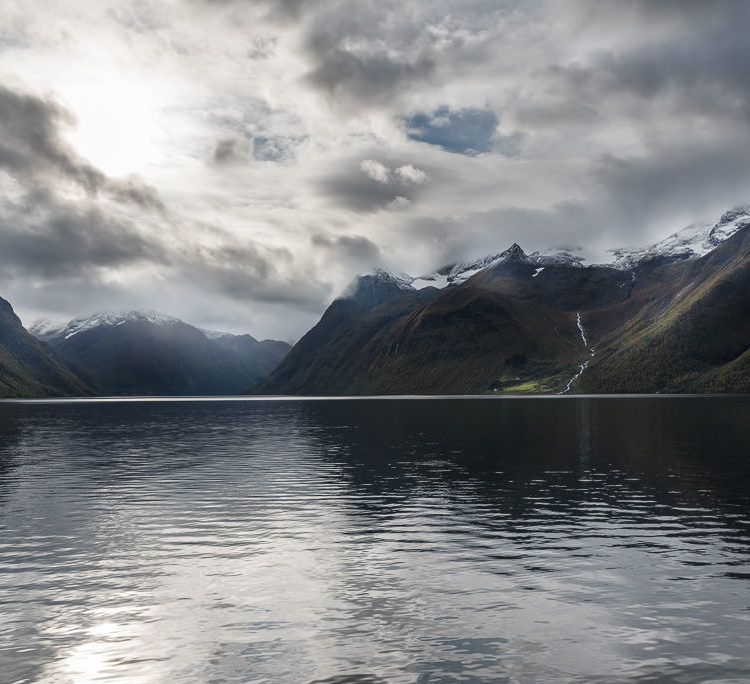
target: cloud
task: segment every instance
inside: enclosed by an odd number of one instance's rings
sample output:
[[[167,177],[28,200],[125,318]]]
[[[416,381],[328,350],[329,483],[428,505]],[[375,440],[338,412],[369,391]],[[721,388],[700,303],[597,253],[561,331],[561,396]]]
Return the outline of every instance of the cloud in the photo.
[[[383,104],[387,102],[394,90],[407,86],[410,82],[424,80],[433,72],[434,64],[430,58],[422,57],[414,61],[401,61],[382,54],[356,54],[345,49],[326,44],[323,39],[312,42],[320,64],[307,75],[307,82],[324,91],[333,98],[351,105],[372,104]]]
[[[0,168],[31,185],[39,185],[42,181],[60,179],[73,183],[92,195],[103,193],[120,202],[130,203],[148,210],[166,211],[157,191],[135,177],[123,179],[111,178],[76,154],[62,137],[62,129],[75,123],[73,116],[53,99],[14,91],[0,84]]]
[[[393,169],[376,160],[370,159],[365,159],[360,164],[360,169],[371,179],[379,183],[384,184],[395,183],[403,186],[407,186],[411,184],[418,185],[425,183],[428,178],[426,172],[410,164],[403,165]]]
[[[370,178],[375,181],[382,184],[388,184],[390,181],[390,170],[383,164],[375,160],[367,159],[361,162],[360,165],[361,170]]]
[[[401,182],[406,183],[411,183],[419,185],[423,184],[427,179],[427,174],[423,171],[409,164],[395,169],[394,173]]]
[[[436,68],[434,40],[414,23],[408,20],[398,24],[393,22],[395,10],[388,3],[377,7],[360,4],[354,12],[344,6],[334,3],[316,15],[305,32],[305,48],[314,65],[305,76],[306,83],[324,94],[337,105],[354,109],[372,106],[386,106],[398,92],[429,80]]]
[[[97,272],[139,262],[158,263],[164,264],[168,258],[167,250],[156,240],[140,232],[134,223],[126,219],[109,215],[91,203],[70,203],[59,200],[45,191],[37,191],[27,196],[23,202],[18,204],[5,203],[2,209],[2,221],[0,225],[0,268],[2,273],[49,280],[88,278]]]
[[[245,139],[233,138],[224,138],[218,141],[215,146],[212,155],[212,161],[215,165],[220,166],[230,165],[245,162],[248,160],[250,146]]]
[[[224,8],[234,6],[248,6],[261,9],[268,20],[286,22],[299,20],[304,14],[310,12],[323,3],[323,0],[191,0],[195,2],[209,6],[207,7]]]
[[[249,303],[258,302],[292,305],[308,311],[319,310],[330,295],[330,285],[316,281],[303,267],[300,272],[287,268],[284,274],[280,267],[292,265],[293,257],[289,250],[265,248],[254,244],[227,244],[217,247],[201,247],[189,249],[178,255],[176,266],[181,276],[199,280],[203,287],[226,295],[235,300]]]
[[[377,245],[367,238],[356,235],[346,235],[333,238],[320,234],[314,234],[311,239],[313,246],[331,251],[336,259],[343,259],[350,261],[375,265],[382,255]]]
[[[294,153],[294,147],[301,142],[299,138],[293,138],[281,136],[256,136],[253,141],[253,158],[259,161],[274,162],[279,162],[290,159]]]
[[[423,185],[427,184],[428,173],[410,164],[389,165],[381,161],[369,158],[360,161],[356,170],[351,168],[352,161],[345,162],[345,168],[323,176],[318,182],[320,190],[326,195],[335,200],[337,204],[353,211],[367,213],[391,208],[396,209],[403,208],[416,200],[420,193]]]

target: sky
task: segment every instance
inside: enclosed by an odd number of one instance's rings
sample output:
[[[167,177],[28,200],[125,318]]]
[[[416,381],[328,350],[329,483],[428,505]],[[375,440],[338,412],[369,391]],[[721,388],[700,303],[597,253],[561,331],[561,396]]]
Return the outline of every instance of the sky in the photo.
[[[154,309],[202,327],[293,341],[303,335],[354,276],[379,266],[420,276],[445,264],[500,251],[516,241],[526,250],[576,249],[591,262],[607,262],[607,249],[648,244],[694,222],[713,221],[727,208],[750,201],[750,2],[741,0],[207,0],[5,0],[0,6],[0,295],[11,302],[26,325],[41,317],[61,321],[103,310]]]

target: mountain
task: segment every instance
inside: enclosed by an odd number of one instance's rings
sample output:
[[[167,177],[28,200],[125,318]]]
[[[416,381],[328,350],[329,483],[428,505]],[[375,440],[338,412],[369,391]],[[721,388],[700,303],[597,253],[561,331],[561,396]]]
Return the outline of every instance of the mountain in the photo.
[[[46,344],[38,340],[26,331],[8,302],[0,297],[0,397],[34,397],[90,395],[91,391]]]
[[[644,248],[612,250],[615,257],[613,265],[621,269],[630,269],[658,261],[662,263],[698,258],[707,254],[741,229],[750,224],[750,206],[735,208],[724,213],[715,224],[693,225],[669,236],[663,240]]]
[[[578,390],[586,392],[750,392],[750,220],[744,227],[702,257],[663,262],[651,260],[642,261],[635,269],[636,281],[630,303],[612,312],[622,315],[624,323],[601,339],[602,353],[597,353],[580,379]]]
[[[75,319],[61,328],[39,321],[30,331],[43,340],[101,395],[208,395],[237,394],[254,385],[269,374],[291,349],[286,343],[270,340],[259,341],[249,335],[234,335],[218,333],[210,338],[202,331],[178,319],[151,312],[132,311],[125,313],[106,312]]]
[[[750,392],[750,208],[738,208],[724,214],[716,224],[690,227],[642,250],[616,250],[614,263],[586,266],[572,254],[526,254],[519,245],[471,262],[450,265],[418,278],[381,271],[358,277],[279,366],[255,391],[270,394],[454,394],[496,392]]]

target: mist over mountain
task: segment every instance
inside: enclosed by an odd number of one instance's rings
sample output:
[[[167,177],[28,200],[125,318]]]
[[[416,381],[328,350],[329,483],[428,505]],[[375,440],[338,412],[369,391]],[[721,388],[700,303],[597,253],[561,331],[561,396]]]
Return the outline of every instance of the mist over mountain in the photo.
[[[101,395],[208,395],[237,394],[251,387],[273,370],[290,349],[287,343],[271,340],[259,341],[249,335],[218,334],[210,337],[200,330],[178,319],[151,312],[133,312],[123,313],[108,312],[77,319],[60,328],[40,322],[31,327],[31,332],[43,340]]]

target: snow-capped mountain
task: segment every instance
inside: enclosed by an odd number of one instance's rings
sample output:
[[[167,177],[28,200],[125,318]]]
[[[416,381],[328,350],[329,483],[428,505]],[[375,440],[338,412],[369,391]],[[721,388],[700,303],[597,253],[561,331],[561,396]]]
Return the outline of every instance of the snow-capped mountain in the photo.
[[[534,263],[529,255],[526,255],[518,244],[514,243],[511,247],[501,252],[492,254],[473,260],[460,262],[442,269],[434,273],[416,277],[412,279],[411,286],[416,289],[421,289],[425,287],[434,287],[441,289],[451,285],[458,285],[485,269],[505,262],[528,263]]]
[[[506,250],[472,260],[465,261],[446,266],[432,273],[415,277],[410,276],[404,273],[393,273],[378,267],[372,277],[384,282],[390,282],[402,289],[410,289],[419,290],[429,287],[440,289],[453,285],[459,285],[480,272],[503,263],[518,263],[538,266],[540,271],[545,267],[553,265],[575,267],[582,267],[582,258],[561,250],[554,254],[543,254],[536,252],[527,255],[518,244],[514,243]]]
[[[403,273],[391,272],[381,268],[377,268],[374,273],[374,278],[385,283],[392,283],[403,289],[407,289],[411,288],[414,279],[407,274]]]
[[[708,253],[743,227],[750,225],[750,206],[735,208],[724,213],[716,223],[692,225],[670,235],[666,238],[647,247],[632,249],[621,249],[611,250],[616,259],[610,265],[623,270],[630,270],[642,263],[658,259],[669,261],[700,258]]]
[[[174,317],[151,311],[128,311],[124,312],[100,312],[90,316],[77,318],[62,326],[43,321],[35,323],[29,330],[32,334],[48,343],[57,354],[74,367],[82,378],[99,393],[111,395],[128,394],[141,395],[236,394],[249,389],[268,374],[285,356],[291,348],[286,343],[269,340],[259,341],[249,335],[209,334]]]
[[[350,297],[337,298],[273,373],[256,388],[259,394],[335,395],[521,393],[750,392],[750,218],[745,208],[726,213],[713,225],[682,232],[632,256],[638,272],[609,264],[585,266],[572,254],[526,254],[517,244],[497,254],[447,267],[417,279],[381,271],[357,278]]]
[[[690,226],[646,247],[640,248],[611,250],[615,260],[607,264],[597,264],[601,266],[609,266],[622,270],[631,270],[642,263],[657,259],[668,261],[700,258],[750,223],[750,206],[742,206],[725,212],[716,223]],[[420,290],[427,287],[441,289],[454,285],[459,285],[483,270],[494,267],[502,263],[522,263],[538,267],[532,277],[536,277],[544,268],[552,266],[585,267],[584,258],[563,250],[550,253],[535,252],[527,254],[515,243],[506,250],[470,260],[448,265],[434,272],[414,277],[404,273],[392,273],[379,267],[372,276],[380,281],[393,283],[402,289]]]
[[[126,312],[99,312],[89,316],[79,317],[64,325],[60,326],[43,319],[35,322],[29,327],[29,332],[36,337],[46,340],[54,338],[68,339],[84,331],[102,327],[114,327],[122,325],[128,322],[136,322],[140,321],[160,325],[171,325],[181,323],[179,319],[152,311],[130,311]]]

